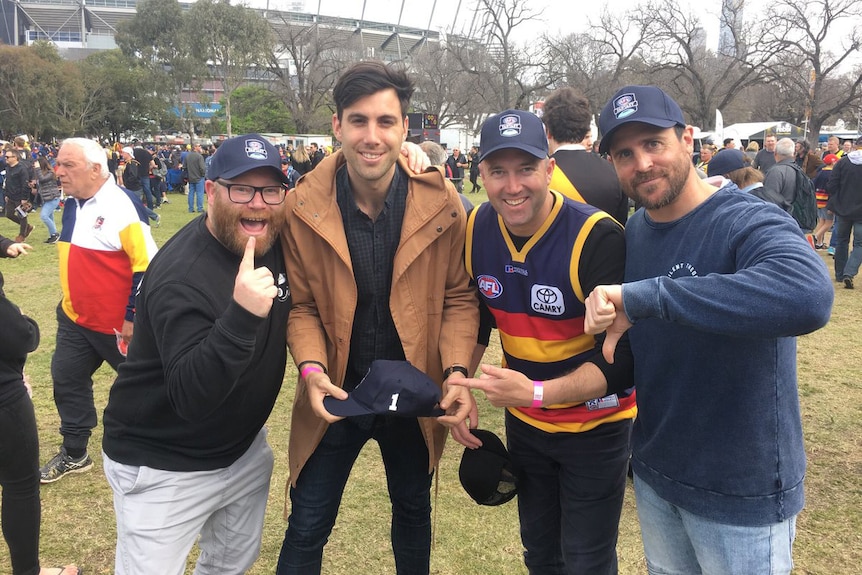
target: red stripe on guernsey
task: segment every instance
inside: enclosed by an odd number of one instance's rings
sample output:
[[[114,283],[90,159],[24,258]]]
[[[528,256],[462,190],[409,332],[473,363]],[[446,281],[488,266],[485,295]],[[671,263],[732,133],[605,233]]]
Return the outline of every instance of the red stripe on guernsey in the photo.
[[[494,307],[493,314],[499,330],[512,336],[530,338],[535,338],[537,334],[541,334],[541,339],[545,341],[553,341],[566,340],[584,334],[584,316],[567,319],[555,319],[548,317],[531,316],[525,313],[510,313]]]
[[[590,410],[586,404],[579,404],[574,406],[554,408],[509,408],[510,412],[521,420],[535,427],[551,433],[562,432],[574,433],[587,431],[605,423],[627,419],[633,419],[637,413],[636,394],[633,389],[631,396],[617,398],[619,403],[618,407],[605,409]]]
[[[128,254],[122,251],[91,250],[71,244],[68,251],[68,264],[66,265],[68,286],[64,286],[63,309],[69,317],[79,325],[100,333],[113,334],[113,330],[122,328],[132,282],[132,273]]]

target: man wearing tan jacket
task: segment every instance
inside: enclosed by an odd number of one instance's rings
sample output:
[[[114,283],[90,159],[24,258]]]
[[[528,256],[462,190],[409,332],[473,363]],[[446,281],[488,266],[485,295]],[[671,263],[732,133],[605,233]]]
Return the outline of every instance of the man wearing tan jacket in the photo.
[[[332,127],[343,148],[308,173],[287,198],[287,225],[283,234],[293,305],[288,323],[288,344],[300,372],[293,411],[289,451],[290,474],[288,526],[277,569],[278,575],[320,573],[323,548],[334,524],[343,491],[355,459],[369,438],[379,442],[392,504],[392,541],[397,574],[428,573],[430,560],[430,488],[432,475],[442,453],[447,426],[457,440],[477,447],[478,443],[467,431],[466,419],[476,427],[476,406],[467,388],[446,385],[466,376],[478,329],[478,304],[463,263],[465,213],[457,194],[438,169],[414,175],[399,158],[407,127],[407,107],[414,88],[405,73],[376,62],[360,62],[344,72],[333,91],[337,108]],[[324,408],[324,396],[345,400],[376,360],[407,360],[441,386],[443,416],[415,418],[372,414],[341,419]]]

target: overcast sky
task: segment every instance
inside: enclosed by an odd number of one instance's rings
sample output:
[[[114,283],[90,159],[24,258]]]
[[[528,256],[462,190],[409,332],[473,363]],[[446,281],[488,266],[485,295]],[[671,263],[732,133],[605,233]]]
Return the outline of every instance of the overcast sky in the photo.
[[[403,12],[401,0],[319,0],[232,0],[259,8],[266,7],[288,11],[296,4],[302,6],[305,13],[316,13],[319,9],[321,14],[359,19],[365,4],[364,20],[388,23],[400,23],[406,26],[465,34],[478,24],[474,22],[474,10],[477,0],[405,0]],[[537,38],[544,32],[556,35],[587,31],[590,19],[596,23],[605,7],[619,13],[629,10],[637,10],[638,0],[609,1],[605,0],[528,0],[535,12],[543,11],[541,16],[516,28],[517,41],[522,42]],[[707,46],[713,50],[717,49],[721,0],[679,0],[682,4],[690,7],[698,17],[707,35]],[[762,18],[767,0],[745,0],[744,19]],[[831,31],[827,43],[831,41],[839,43],[846,35],[840,30],[848,30],[851,22],[844,20],[842,29]],[[862,61],[862,55],[852,60],[858,62]]]
[[[634,9],[631,1],[617,2],[578,0],[530,0],[530,5],[537,11],[544,10],[540,19],[518,27],[520,42],[537,37],[545,31],[554,34],[565,34],[586,31],[589,18],[597,20],[604,5],[613,6],[615,10]],[[468,33],[473,19],[475,0],[406,0],[399,20],[402,25],[423,28],[429,27],[429,20],[431,29],[462,34]],[[304,11],[310,13],[316,13],[319,7],[321,14],[359,19],[362,14],[363,0],[304,0]],[[398,24],[401,0],[365,0],[365,20]],[[689,0],[681,0],[694,6],[707,33],[709,43],[717,43],[720,1],[708,2]],[[296,2],[302,4],[303,0],[246,0],[253,7],[266,7],[287,10]]]

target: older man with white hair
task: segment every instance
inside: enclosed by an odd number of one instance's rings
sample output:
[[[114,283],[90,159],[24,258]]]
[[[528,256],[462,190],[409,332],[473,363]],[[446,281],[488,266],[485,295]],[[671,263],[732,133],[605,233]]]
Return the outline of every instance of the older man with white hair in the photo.
[[[776,162],[767,172],[763,183],[764,188],[774,192],[773,196],[780,197],[784,200],[779,206],[789,213],[796,193],[796,176],[798,169],[794,161],[795,153],[795,142],[789,138],[782,138],[776,143],[774,155]]]
[[[106,155],[97,141],[81,138],[70,138],[63,142],[56,159],[55,173],[67,197],[62,218],[62,227],[58,243],[60,274],[63,296],[57,310],[57,338],[51,367],[55,401],[61,421],[60,430],[64,440],[60,450],[40,471],[42,483],[51,483],[70,473],[78,473],[90,469],[93,463],[87,452],[88,441],[97,419],[93,396],[93,374],[106,360],[115,370],[124,359],[124,350],[132,339],[136,292],[150,261],[157,251],[143,206],[131,193],[117,186],[108,170]]]

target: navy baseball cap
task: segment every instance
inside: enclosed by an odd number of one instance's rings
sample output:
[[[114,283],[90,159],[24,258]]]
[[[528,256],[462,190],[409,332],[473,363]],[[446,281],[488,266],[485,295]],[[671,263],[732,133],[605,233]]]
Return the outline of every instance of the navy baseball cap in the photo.
[[[736,170],[746,167],[745,156],[741,150],[726,148],[714,155],[707,165],[707,175],[710,177],[724,175]]]
[[[339,400],[331,396],[324,397],[324,408],[333,415],[345,417],[373,414],[382,415],[386,414],[407,417],[434,417],[445,415],[445,411],[439,408],[441,389],[430,377],[406,361],[390,360],[374,360],[366,375],[345,400]]]
[[[508,452],[499,437],[490,431],[479,429],[474,429],[469,431],[482,441],[482,446],[476,449],[465,448],[459,468],[459,478],[464,489],[478,504],[492,506],[500,505],[513,499],[517,493],[517,482]]]
[[[548,142],[544,125],[539,117],[528,111],[510,109],[490,117],[483,123],[480,136],[481,152],[478,160],[480,163],[493,153],[502,149],[518,149],[526,152],[540,159],[548,158]]]
[[[607,153],[615,131],[621,126],[630,122],[639,122],[662,128],[669,128],[675,126],[685,127],[686,123],[682,111],[676,102],[662,90],[654,86],[644,86],[632,85],[621,88],[603,108],[599,118],[599,127],[601,135],[599,153]]]
[[[258,134],[248,134],[227,139],[221,144],[213,155],[209,166],[206,171],[207,180],[226,179],[231,179],[251,170],[261,167],[270,167],[278,173],[279,177],[284,184],[289,184],[288,178],[281,169],[281,155],[272,143]]]

